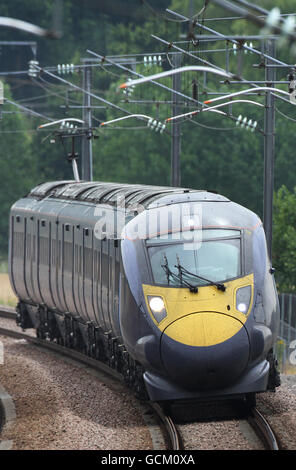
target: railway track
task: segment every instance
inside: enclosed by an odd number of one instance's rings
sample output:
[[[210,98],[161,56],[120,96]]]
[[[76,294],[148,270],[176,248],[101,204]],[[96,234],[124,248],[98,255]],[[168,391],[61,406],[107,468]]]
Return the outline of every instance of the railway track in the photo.
[[[43,340],[14,329],[0,327],[0,335],[6,336],[18,339],[23,339],[39,347],[44,348],[76,361],[110,376],[118,382],[124,383],[121,375],[104,364],[96,360],[74,350],[70,349],[49,341]],[[152,405],[148,408],[152,410],[155,416],[155,421],[160,422],[163,428],[162,430],[165,435],[164,441],[167,445],[168,450],[178,450],[182,449],[182,444],[181,439],[171,418],[164,413],[161,407],[157,404],[150,404]],[[14,309],[0,305],[0,318],[8,319],[14,321],[16,320],[16,314]]]
[[[264,444],[267,450],[279,450],[279,445],[277,441],[276,437],[271,427],[267,421],[256,407],[250,410],[250,416],[248,417],[248,421],[251,426],[254,430],[256,434],[260,437]]]
[[[161,406],[157,403],[151,403],[150,405],[163,424],[165,428],[170,444],[170,449],[175,451],[184,450],[184,446],[182,438],[180,433],[176,425],[171,417],[164,412]]]
[[[71,349],[62,346],[52,342],[40,339],[22,332],[7,328],[0,327],[0,335],[8,336],[19,339],[24,339],[31,343],[43,348],[53,351],[59,354],[72,359],[85,365],[105,373],[117,381],[123,382],[122,376],[118,373],[110,368],[106,365],[90,357]],[[162,408],[158,403],[150,403],[150,407],[160,423],[161,423],[165,430],[167,446],[169,450],[179,451],[180,450],[186,450],[186,446],[183,441],[182,436],[182,432],[180,428],[166,412]],[[248,423],[253,429],[258,437],[263,442],[265,450],[279,450],[279,445],[272,429],[268,422],[256,407],[250,409],[247,419]],[[0,318],[4,318],[12,320],[16,320],[16,314],[13,308],[0,306]]]

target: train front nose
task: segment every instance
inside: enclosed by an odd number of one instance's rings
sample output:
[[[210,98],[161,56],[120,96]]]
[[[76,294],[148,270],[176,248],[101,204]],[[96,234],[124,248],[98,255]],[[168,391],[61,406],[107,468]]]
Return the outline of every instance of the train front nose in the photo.
[[[216,312],[200,312],[190,314],[178,319],[166,327],[161,338],[161,355],[164,366],[170,379],[176,383],[190,390],[203,390],[224,387],[234,383],[239,377],[247,366],[250,347],[247,331],[239,320],[229,315]]]

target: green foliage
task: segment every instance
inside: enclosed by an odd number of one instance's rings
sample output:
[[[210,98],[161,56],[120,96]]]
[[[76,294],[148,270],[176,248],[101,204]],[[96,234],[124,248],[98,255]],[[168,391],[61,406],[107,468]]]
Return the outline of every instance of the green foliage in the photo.
[[[274,223],[273,246],[273,262],[276,269],[276,276],[280,291],[295,293],[296,287],[296,208],[296,187],[291,192],[284,186],[282,186],[275,195],[274,206]]]
[[[36,158],[32,156],[30,151],[31,141],[31,136],[27,131],[30,126],[30,120],[20,113],[18,109],[12,105],[5,105],[5,115],[4,111],[0,123],[1,149],[0,154],[0,175],[1,179],[0,204],[1,211],[0,224],[0,253],[7,251],[8,233],[8,215],[10,206],[19,198],[28,192],[37,179],[36,170]],[[5,95],[7,99],[11,98],[10,92],[7,84],[5,87]],[[15,127],[18,129],[18,133],[10,133]]]
[[[86,48],[103,55],[167,52],[173,50],[150,36],[154,34],[168,41],[181,41],[188,32],[188,24],[164,12],[167,7],[188,16],[191,2],[187,0],[129,0],[125,1],[64,0],[63,29],[64,34],[61,40],[40,39],[6,28],[0,30],[0,40],[38,40],[38,60],[42,66],[55,66],[60,63],[80,63],[80,58],[87,56]],[[215,113],[204,113],[182,123],[181,164],[182,186],[215,190],[262,215],[263,187],[263,137],[261,132],[250,133],[236,127],[233,121]],[[65,158],[70,148],[63,148],[60,141],[52,146],[46,132],[36,131],[37,126],[45,121],[20,114],[5,114],[0,122],[0,132],[18,131],[14,134],[1,134],[0,172],[2,180],[0,195],[0,253],[7,249],[9,206],[33,186],[42,181],[72,178],[71,167]],[[147,128],[145,121],[129,120],[99,130],[99,139],[93,142],[94,178],[100,180],[161,185],[170,185],[171,124],[167,125],[166,132],[161,135]],[[295,122],[276,113],[276,135],[275,188],[287,187],[276,195],[274,252],[280,286],[292,291],[296,280],[291,281],[293,257],[289,257],[293,235],[293,213],[284,217],[289,208],[288,199],[296,197],[292,190],[296,185],[293,154]],[[171,104],[158,104],[172,99],[170,93],[154,85],[137,86],[129,102],[117,87],[130,75],[106,64],[93,74],[93,92],[132,113],[146,114],[162,121],[171,116]],[[81,118],[81,109],[61,109],[67,93],[70,105],[82,105],[82,95],[43,74],[31,85],[25,77],[10,82],[14,99],[18,100],[42,94],[43,99],[35,102],[42,105],[35,110],[54,118],[71,117]],[[1,4],[1,15],[19,18],[47,28],[51,27],[54,1],[12,0]],[[221,79],[208,74],[205,89],[203,74],[191,73],[182,76],[182,92],[191,97],[193,79],[198,80],[200,101],[207,100],[209,92],[241,90],[240,86],[219,83]],[[2,70],[26,69],[28,60],[32,58],[31,50],[3,48]],[[228,34],[258,33],[258,28],[247,21],[203,22],[207,26]],[[225,55],[219,52],[223,42],[207,44],[214,52],[203,54],[204,43],[179,45],[221,67],[225,68]],[[260,56],[244,54],[242,72],[245,78],[262,80],[265,72],[252,66],[260,61]],[[258,130],[263,129],[263,109],[252,106],[235,104],[232,110],[233,116],[243,115],[258,121]],[[109,107],[93,111],[93,124],[122,116],[122,112]],[[209,2],[206,12],[199,15],[199,21],[211,17],[223,17],[233,15]],[[278,0],[277,5],[283,13],[294,11],[294,0]],[[294,112],[287,104],[277,101],[277,109],[295,120]],[[155,67],[147,68],[138,63],[135,71],[146,75],[162,69]],[[230,71],[238,72],[238,61],[231,48],[230,57]],[[193,14],[200,12],[204,4],[204,0],[193,0]],[[81,86],[82,73],[64,77]],[[183,57],[182,65],[199,64],[196,60]],[[268,9],[274,8],[274,2],[266,0],[260,4]],[[277,70],[277,79],[286,80],[286,71]],[[280,57],[293,64],[288,50]],[[180,112],[186,112],[196,108],[182,105]],[[170,87],[172,78],[158,81]],[[203,28],[196,27],[193,32],[201,34]],[[96,106],[103,104],[92,98],[92,104]],[[152,106],[144,103],[148,100],[156,102]],[[170,68],[170,63],[164,63],[163,69]],[[5,104],[5,110],[16,110]],[[80,151],[80,142],[76,150]]]

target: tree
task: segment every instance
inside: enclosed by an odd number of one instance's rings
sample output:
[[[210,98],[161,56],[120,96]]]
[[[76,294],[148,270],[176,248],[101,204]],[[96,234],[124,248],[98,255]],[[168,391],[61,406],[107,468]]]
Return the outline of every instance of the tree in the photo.
[[[9,210],[12,204],[18,199],[27,193],[37,180],[36,169],[36,156],[30,152],[31,136],[27,131],[31,128],[31,123],[29,118],[19,112],[19,110],[12,105],[5,105],[5,114],[3,113],[0,123],[0,136],[1,140],[0,163],[1,186],[0,197],[0,206],[1,210],[0,225],[0,253],[2,257],[7,250],[8,238]],[[5,98],[11,98],[9,87],[5,85]]]
[[[273,262],[276,269],[276,277],[279,289],[282,292],[288,292],[295,293],[296,287],[296,201],[296,186],[293,191],[289,191],[284,185],[275,193],[274,204],[274,224],[273,247]]]

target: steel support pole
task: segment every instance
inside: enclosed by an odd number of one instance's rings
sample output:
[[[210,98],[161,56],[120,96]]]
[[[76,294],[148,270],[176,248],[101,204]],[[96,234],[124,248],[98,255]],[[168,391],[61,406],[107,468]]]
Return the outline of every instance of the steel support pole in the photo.
[[[181,145],[181,126],[177,119],[176,121],[172,121],[171,136],[171,186],[175,187],[179,187],[181,183],[180,163]],[[172,92],[172,116],[176,116],[181,113],[180,96]],[[172,78],[172,89],[175,91],[180,92],[181,88],[181,74],[175,74]],[[175,69],[181,66],[181,53],[175,54],[172,58],[172,63]]]
[[[265,109],[264,124],[264,193],[263,216],[264,227],[266,236],[268,253],[271,261],[272,253],[272,236],[273,214],[273,202],[274,180],[275,130],[275,97],[271,92],[267,92],[266,95]],[[274,87],[275,75],[275,68],[266,67],[266,71],[265,75],[267,86]],[[270,56],[275,56],[275,41],[271,39],[266,41],[267,54]],[[269,63],[268,58],[266,63]]]
[[[83,68],[83,89],[88,92],[83,94],[83,107],[82,118],[85,122],[86,128],[91,130],[92,126],[91,96],[90,95],[91,91],[92,73],[92,66],[87,66]],[[82,179],[86,181],[93,181],[93,168],[92,149],[92,145],[91,132],[88,136],[88,132],[87,134],[82,140]]]

